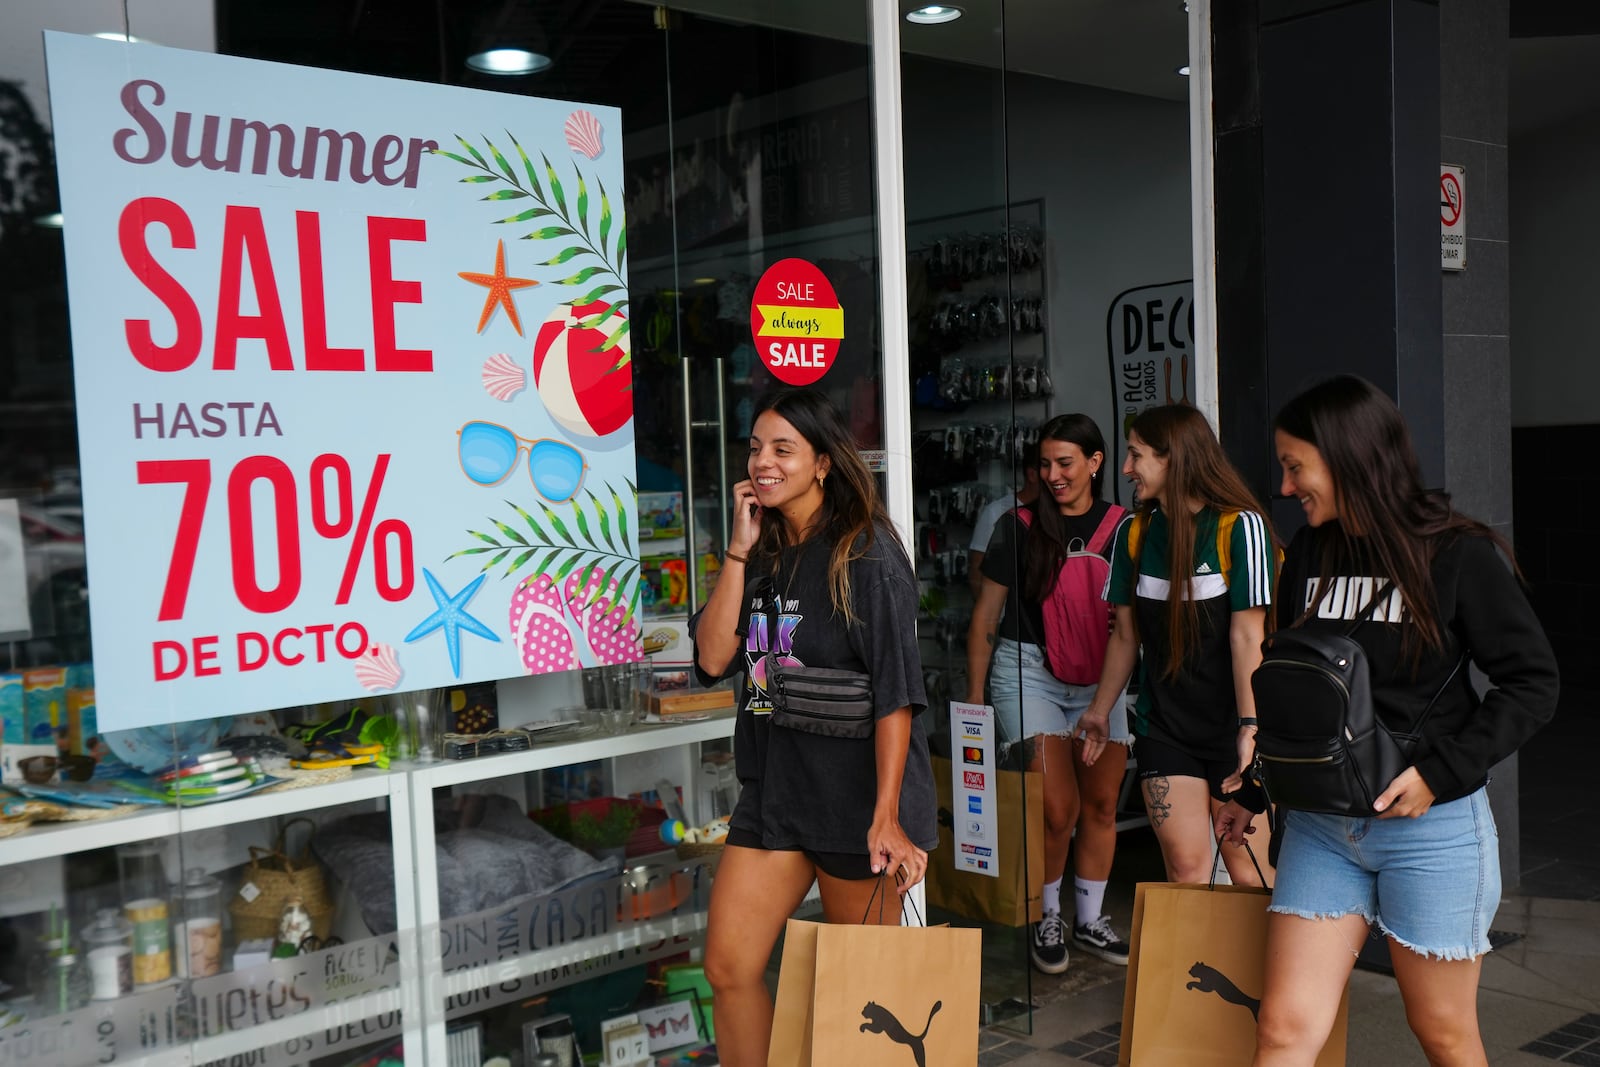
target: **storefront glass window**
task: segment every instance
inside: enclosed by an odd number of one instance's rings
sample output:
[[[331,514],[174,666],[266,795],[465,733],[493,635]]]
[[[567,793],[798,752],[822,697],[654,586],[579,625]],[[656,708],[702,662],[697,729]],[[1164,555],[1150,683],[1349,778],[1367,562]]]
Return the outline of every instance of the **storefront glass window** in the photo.
[[[1011,1],[964,4],[954,21],[907,21],[901,39],[917,553],[925,588],[924,661],[938,699],[993,704],[999,712],[984,728],[1003,769],[988,803],[1000,805],[996,822],[956,815],[950,832],[957,859],[969,868],[935,898],[957,902],[956,914],[987,920],[984,997],[992,1018],[1025,1028],[1061,981],[1041,975],[1041,966],[1116,972],[1071,944],[1075,871],[1064,829],[1051,826],[1024,783],[1007,784],[1011,772],[1044,763],[1038,744],[1016,743],[1041,731],[1039,697],[1023,684],[1025,645],[1043,644],[1007,606],[1003,591],[1021,572],[1016,539],[995,542],[1006,559],[988,558],[998,513],[1040,489],[1024,470],[1041,428],[1055,415],[1089,414],[1106,440],[1104,498],[1131,504],[1119,471],[1124,421],[1146,404],[1194,400],[1187,78],[1187,16],[1181,5],[1125,5],[1114,13],[1093,5]],[[1063,951],[1033,945],[1025,892],[1062,875]],[[999,597],[989,602],[1001,641],[993,654],[971,622],[988,574]],[[978,727],[955,716],[938,745],[958,769]],[[1130,777],[1119,794],[1118,824],[1127,834],[1144,821]],[[1021,828],[1029,818],[1041,833],[1040,870],[1025,867]],[[1002,847],[998,880],[977,874],[984,848]],[[1112,926],[1126,939],[1128,916],[1111,907]],[[951,794],[961,800],[964,782],[958,773]]]
[[[195,1062],[373,1064],[388,1056],[438,1064],[601,1050],[600,1021],[655,1000],[686,1005],[689,1046],[712,1036],[703,983],[689,954],[703,933],[712,848],[674,847],[659,831],[669,812],[692,828],[726,814],[735,797],[727,717],[646,730],[640,692],[671,685],[687,661],[686,619],[714,584],[755,404],[765,390],[815,371],[867,450],[884,444],[870,56],[865,5],[707,3],[674,10],[622,0],[580,4],[389,0],[335,8],[313,0],[271,5],[226,0],[158,5],[23,3],[0,15],[0,301],[0,583],[0,670],[20,697],[15,725],[7,712],[0,877],[0,1045],[14,1063],[126,1062],[186,1050]],[[620,127],[568,126],[572,159],[619,151],[625,182],[607,191],[619,220],[608,237],[577,227],[626,266],[640,596],[632,622],[655,673],[598,668],[481,684],[410,690],[386,660],[362,665],[379,684],[362,700],[317,701],[213,718],[174,703],[152,725],[108,737],[84,713],[94,693],[75,370],[118,354],[73,350],[58,178],[42,31],[119,33],[135,44],[422,83],[565,101],[620,110]],[[836,301],[819,346],[756,327],[762,277],[782,259],[826,282]],[[72,781],[120,760],[129,780],[171,767],[179,782],[215,788],[251,778],[250,756],[280,772],[280,785],[236,797],[155,795],[105,808],[83,802],[109,778]],[[506,494],[559,501],[563,493],[534,472],[536,440],[514,440],[505,468],[477,476],[461,443],[460,473],[487,483],[509,471]],[[562,564],[517,551],[488,580],[522,583]],[[176,490],[125,523],[175,523]],[[506,240],[507,276],[531,274],[532,245]],[[195,582],[191,598],[232,595],[216,576]],[[205,110],[228,116],[229,86],[220,84]],[[254,296],[237,313],[265,314],[249,248]],[[327,509],[301,518],[338,531],[344,521]],[[525,375],[533,341],[504,357]],[[95,588],[113,589],[128,576],[96,572]],[[667,1011],[656,1024],[670,1035],[685,1021]],[[337,496],[341,469],[331,465],[322,487]],[[601,226],[598,188],[584,194]],[[627,256],[615,247],[625,215]]]

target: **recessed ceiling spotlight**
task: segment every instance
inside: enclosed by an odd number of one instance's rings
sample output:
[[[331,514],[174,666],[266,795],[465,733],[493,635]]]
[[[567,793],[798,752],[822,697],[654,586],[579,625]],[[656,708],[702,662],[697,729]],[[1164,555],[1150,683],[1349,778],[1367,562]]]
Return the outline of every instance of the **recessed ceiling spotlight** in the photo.
[[[1186,64],[1176,68],[1176,73],[1181,76],[1187,77],[1190,76],[1190,66]]]
[[[520,48],[495,48],[468,56],[465,62],[470,69],[491,75],[518,76],[537,73],[547,69],[553,64],[549,56]]]
[[[952,22],[962,17],[964,13],[963,8],[947,5],[930,4],[913,10],[906,14],[906,20],[915,24],[926,25],[932,25]]]

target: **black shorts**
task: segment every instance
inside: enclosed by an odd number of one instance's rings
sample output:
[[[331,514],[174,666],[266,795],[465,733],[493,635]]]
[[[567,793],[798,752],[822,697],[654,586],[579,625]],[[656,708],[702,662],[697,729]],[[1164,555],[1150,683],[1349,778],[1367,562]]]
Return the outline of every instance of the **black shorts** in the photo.
[[[818,870],[836,879],[845,880],[865,880],[879,877],[871,869],[870,856],[865,854],[826,852],[794,848],[781,851],[802,851]],[[725,839],[727,844],[751,849],[766,850],[758,833],[744,828],[732,828]]]
[[[1208,759],[1187,752],[1169,743],[1146,736],[1139,736],[1134,740],[1133,755],[1137,763],[1139,781],[1161,777],[1186,777],[1199,778],[1207,782],[1211,796],[1219,801],[1227,800],[1222,790],[1222,782],[1237,770],[1237,758],[1222,760]]]

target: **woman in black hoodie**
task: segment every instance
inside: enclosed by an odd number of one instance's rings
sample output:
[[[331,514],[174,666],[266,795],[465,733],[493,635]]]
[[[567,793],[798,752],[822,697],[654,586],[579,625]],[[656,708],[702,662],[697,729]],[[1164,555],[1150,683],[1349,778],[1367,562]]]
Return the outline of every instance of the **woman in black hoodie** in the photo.
[[[1283,468],[1282,494],[1299,498],[1308,522],[1286,551],[1279,588],[1277,625],[1346,633],[1357,619],[1367,618],[1353,633],[1368,658],[1374,706],[1389,731],[1404,734],[1427,713],[1411,763],[1376,799],[1374,819],[1288,810],[1268,924],[1266,972],[1254,1063],[1259,1066],[1313,1063],[1333,1024],[1343,989],[1371,923],[1385,933],[1410,1026],[1432,1064],[1486,1064],[1476,1013],[1476,991],[1500,890],[1497,835],[1485,792],[1488,774],[1552,716],[1559,688],[1554,654],[1512,568],[1509,546],[1486,526],[1453,511],[1447,493],[1425,489],[1406,425],[1391,398],[1363,379],[1346,376],[1323,382],[1292,400],[1276,419],[1276,451]],[[1219,811],[1215,828],[1235,842],[1242,840],[1255,793],[1245,793]],[[1480,699],[1460,663],[1467,656],[1490,681]]]

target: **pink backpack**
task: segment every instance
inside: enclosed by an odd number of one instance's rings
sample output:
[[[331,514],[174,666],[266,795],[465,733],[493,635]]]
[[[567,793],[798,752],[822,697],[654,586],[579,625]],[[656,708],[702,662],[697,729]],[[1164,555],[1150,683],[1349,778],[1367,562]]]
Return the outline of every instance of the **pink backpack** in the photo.
[[[1077,537],[1068,544],[1068,553],[1056,583],[1042,605],[1046,658],[1051,674],[1070,685],[1090,685],[1098,683],[1112,625],[1113,609],[1102,597],[1111,567],[1102,554],[1127,510],[1112,503],[1087,546]],[[1032,509],[1020,508],[1012,512],[1025,528],[1032,525]]]

